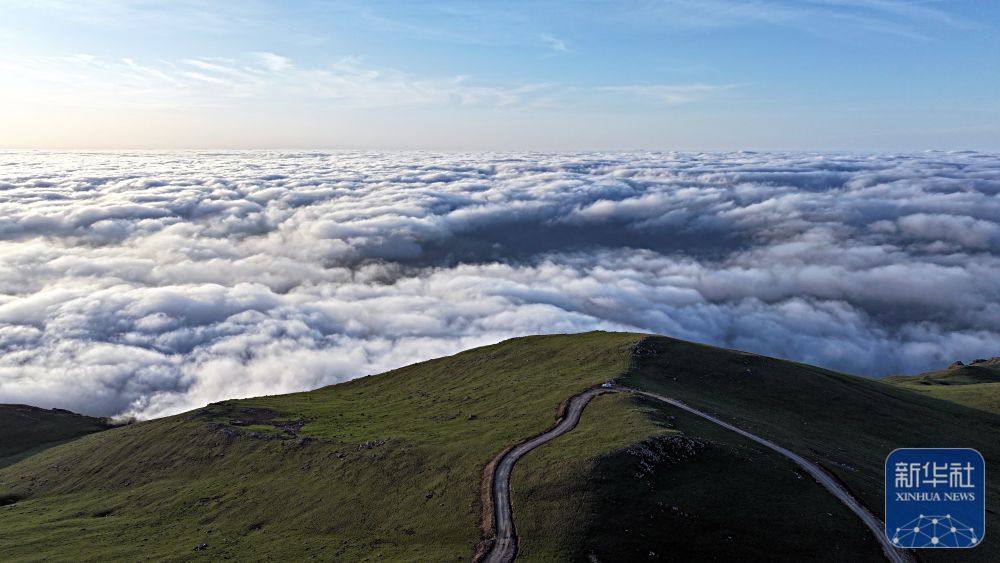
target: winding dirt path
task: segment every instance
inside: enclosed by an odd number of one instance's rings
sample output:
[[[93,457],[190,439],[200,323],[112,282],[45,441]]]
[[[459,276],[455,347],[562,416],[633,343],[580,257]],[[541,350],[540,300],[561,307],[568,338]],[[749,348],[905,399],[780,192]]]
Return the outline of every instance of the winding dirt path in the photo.
[[[570,399],[563,417],[549,430],[516,446],[506,453],[498,462],[491,481],[495,539],[481,561],[487,563],[509,563],[515,559],[518,547],[516,533],[512,515],[509,490],[510,475],[515,463],[528,452],[551,440],[568,432],[575,427],[585,406],[594,396],[614,390],[603,388],[595,388],[574,396]]]
[[[488,549],[479,561],[485,563],[510,563],[517,557],[518,545],[510,501],[509,485],[511,472],[516,462],[531,450],[572,430],[578,422],[584,408],[594,396],[608,392],[621,392],[643,395],[674,406],[726,428],[770,449],[791,460],[811,475],[816,481],[857,515],[875,536],[888,560],[894,563],[911,563],[916,561],[910,553],[894,548],[885,535],[882,522],[870,512],[838,482],[815,463],[785,448],[672,398],[650,392],[617,386],[612,388],[594,388],[572,397],[569,401],[564,415],[551,429],[512,448],[499,459],[490,482],[495,538]]]

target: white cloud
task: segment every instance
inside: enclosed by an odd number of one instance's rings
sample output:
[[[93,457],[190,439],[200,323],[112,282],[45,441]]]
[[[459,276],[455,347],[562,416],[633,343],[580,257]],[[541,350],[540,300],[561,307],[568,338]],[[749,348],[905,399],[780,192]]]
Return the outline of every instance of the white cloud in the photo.
[[[131,58],[109,60],[90,55],[0,57],[0,67],[11,86],[0,93],[0,100],[7,104],[29,103],[65,107],[158,108],[226,107],[241,101],[264,103],[318,103],[329,107],[364,108],[415,106],[476,106],[499,107],[528,102],[549,86],[542,84],[497,85],[460,76],[418,77],[393,69],[379,69],[367,66],[357,57],[345,57],[325,65],[299,66],[290,59],[274,53],[258,52],[243,60],[207,57],[165,61],[141,62]]]
[[[254,54],[264,67],[273,72],[280,72],[291,69],[293,67],[291,59],[277,54],[266,52],[259,52]]]
[[[538,37],[552,50],[559,53],[567,54],[573,52],[566,43],[566,42],[551,35],[543,34]]]
[[[110,60],[87,54],[60,56],[0,57],[0,67],[11,86],[0,92],[0,101],[8,107],[37,106],[128,109],[231,108],[235,104],[314,104],[325,108],[454,107],[498,108],[585,105],[607,103],[607,94],[633,96],[637,99],[670,105],[693,102],[734,87],[704,84],[670,85],[657,84],[623,85],[583,88],[551,83],[497,84],[467,76],[421,77],[391,68],[375,68],[356,57],[346,57],[318,66],[299,65],[289,58],[270,52],[256,52],[244,59],[206,57],[145,62],[130,58]],[[555,51],[570,52],[560,40],[544,36]]]
[[[601,90],[609,93],[632,96],[642,100],[648,100],[665,105],[680,105],[700,100],[726,90],[733,89],[733,85],[722,85],[697,84],[677,85],[635,84],[602,87]]]
[[[647,331],[772,354],[866,374],[912,372],[940,367],[955,359],[997,354],[1000,347],[999,156],[975,153],[892,155],[618,153],[495,154],[239,152],[83,153],[1,152],[0,157],[0,402],[25,402],[102,414],[125,412],[147,417],[172,413],[223,398],[304,390],[518,335],[598,329]]]
[[[656,3],[640,5],[623,11],[618,15],[642,23],[684,29],[708,29],[747,26],[778,26],[800,29],[807,32],[842,36],[852,30],[918,39],[923,38],[931,31],[942,28],[967,28],[976,25],[951,15],[948,11],[931,6],[925,2],[902,0],[807,0],[799,2],[786,2],[778,0],[756,0],[752,2],[737,0],[662,0]]]

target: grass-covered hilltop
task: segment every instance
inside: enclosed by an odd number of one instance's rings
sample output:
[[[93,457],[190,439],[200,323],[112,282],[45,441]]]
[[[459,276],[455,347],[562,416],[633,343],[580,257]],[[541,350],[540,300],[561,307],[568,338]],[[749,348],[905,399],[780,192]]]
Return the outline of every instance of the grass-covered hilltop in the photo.
[[[882,473],[885,456],[896,447],[974,447],[984,454],[988,467],[1000,461],[1000,415],[910,390],[910,386],[865,379],[802,364],[664,338],[635,334],[597,332],[520,338],[310,392],[221,402],[187,413],[98,432],[29,455],[0,472],[0,561],[226,560],[245,561],[469,561],[483,541],[483,470],[501,451],[552,426],[564,399],[613,378],[622,385],[670,396],[777,443],[823,466],[878,517],[883,513]],[[632,394],[611,393],[593,398],[575,429],[527,454],[514,468],[511,482],[513,513],[519,539],[519,561],[878,560],[883,556],[873,536],[849,510],[789,460],[737,434],[659,402]],[[991,511],[982,545],[960,554],[965,561],[1000,560],[1000,523]],[[998,482],[988,479],[988,511],[1000,506]],[[0,444],[7,444],[25,429],[2,425]],[[947,560],[948,553],[921,552],[925,560]]]
[[[883,381],[914,391],[968,406],[1000,414],[1000,357],[985,359],[976,359],[967,365],[960,361],[955,362],[945,370],[935,371],[913,376],[895,376],[884,378]]]

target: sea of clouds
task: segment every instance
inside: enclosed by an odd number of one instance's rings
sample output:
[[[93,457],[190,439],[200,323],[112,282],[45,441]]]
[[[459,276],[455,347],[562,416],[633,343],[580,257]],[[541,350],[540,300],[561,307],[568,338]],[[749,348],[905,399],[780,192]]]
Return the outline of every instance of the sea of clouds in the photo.
[[[26,403],[103,415],[163,416],[225,398],[306,390],[519,335],[604,329],[652,332],[793,359],[871,376],[937,369],[954,360],[1000,355],[1000,154],[934,152],[909,155],[769,153],[540,153],[206,152],[104,153],[0,152],[0,402]]]

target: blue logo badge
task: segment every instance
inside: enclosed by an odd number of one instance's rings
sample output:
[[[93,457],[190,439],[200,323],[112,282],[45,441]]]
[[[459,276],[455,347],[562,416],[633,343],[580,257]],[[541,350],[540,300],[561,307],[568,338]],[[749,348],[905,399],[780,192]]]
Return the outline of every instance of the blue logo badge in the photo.
[[[982,541],[985,529],[985,463],[981,454],[974,449],[950,448],[904,448],[893,451],[886,460],[885,471],[885,518],[887,538],[899,548],[972,548]]]

